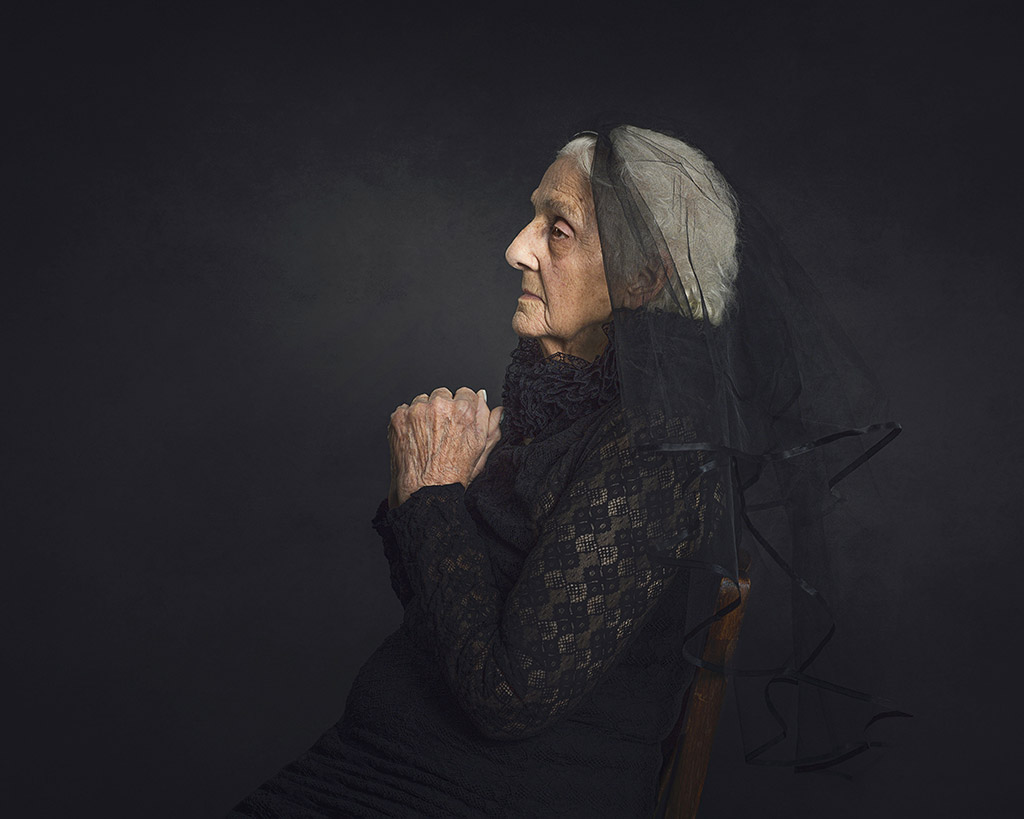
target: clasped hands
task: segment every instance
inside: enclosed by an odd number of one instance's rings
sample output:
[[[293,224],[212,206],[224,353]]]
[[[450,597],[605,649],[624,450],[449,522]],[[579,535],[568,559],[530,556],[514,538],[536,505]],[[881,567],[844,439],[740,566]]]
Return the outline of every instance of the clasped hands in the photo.
[[[402,404],[392,413],[388,429],[390,451],[391,481],[388,500],[390,509],[397,507],[422,486],[445,485],[458,482],[466,486],[482,472],[488,455],[501,437],[499,425],[502,407],[488,408],[484,389],[476,392],[466,387],[459,388],[454,395],[446,387],[439,387],[429,395],[420,394],[409,404]]]

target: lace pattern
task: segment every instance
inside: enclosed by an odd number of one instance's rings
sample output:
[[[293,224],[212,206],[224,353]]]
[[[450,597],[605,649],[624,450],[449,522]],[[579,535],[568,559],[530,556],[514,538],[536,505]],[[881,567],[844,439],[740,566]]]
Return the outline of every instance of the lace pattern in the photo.
[[[400,580],[407,605],[407,621],[430,646],[461,706],[486,737],[512,740],[537,733],[579,704],[632,641],[678,570],[651,563],[647,547],[671,543],[677,558],[696,548],[698,538],[713,537],[722,516],[722,491],[714,470],[694,477],[704,456],[697,452],[686,458],[636,453],[622,411],[608,412],[568,487],[548,516],[537,524],[537,545],[527,554],[517,581],[507,589],[496,579],[489,553],[490,546],[467,509],[462,485],[422,487],[399,508],[386,512],[378,526],[388,530],[401,565]]]
[[[610,323],[602,326],[610,342],[594,362],[564,353],[544,357],[537,339],[521,338],[506,370],[502,399],[504,409],[503,428],[521,438],[532,438],[542,431],[551,431],[552,425],[561,426],[571,423],[607,404],[618,394],[618,378],[614,346],[614,325]]]

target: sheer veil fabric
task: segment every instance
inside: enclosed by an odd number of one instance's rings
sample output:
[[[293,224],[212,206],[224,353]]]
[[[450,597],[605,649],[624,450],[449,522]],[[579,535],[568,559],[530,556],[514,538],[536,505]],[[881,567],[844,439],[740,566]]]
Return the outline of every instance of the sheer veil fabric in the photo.
[[[860,685],[866,663],[845,648],[837,601],[850,601],[842,573],[831,568],[856,547],[861,527],[846,511],[869,486],[860,467],[900,432],[873,377],[834,320],[810,278],[785,248],[756,207],[740,199],[702,153],[660,132],[623,126],[579,134],[594,143],[590,178],[612,306],[619,382],[636,449],[704,455],[700,472],[719,470],[729,521],[718,538],[700,538],[699,519],[647,546],[655,561],[735,578],[741,551],[751,558],[752,589],[738,650],[727,673],[737,697],[746,758],[752,764],[790,767],[801,772],[830,768],[882,743],[872,733],[882,718],[908,715]],[[698,666],[705,629],[728,608],[707,619],[706,612],[688,612],[687,658]]]

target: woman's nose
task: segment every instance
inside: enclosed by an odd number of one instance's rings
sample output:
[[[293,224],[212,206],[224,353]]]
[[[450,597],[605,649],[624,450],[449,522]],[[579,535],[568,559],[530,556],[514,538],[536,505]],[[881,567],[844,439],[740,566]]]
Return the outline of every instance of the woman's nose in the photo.
[[[508,247],[505,254],[506,261],[513,267],[522,270],[538,270],[538,262],[530,238],[530,231],[532,222],[524,227]]]

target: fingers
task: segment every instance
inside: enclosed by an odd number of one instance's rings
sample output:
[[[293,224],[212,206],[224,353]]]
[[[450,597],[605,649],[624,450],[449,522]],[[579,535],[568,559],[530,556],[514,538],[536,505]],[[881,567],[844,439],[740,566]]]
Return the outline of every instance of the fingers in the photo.
[[[389,418],[388,428],[388,434],[389,440],[391,440],[395,430],[396,423],[401,423],[409,406],[408,404],[403,403],[397,407],[391,414]]]
[[[500,421],[503,410],[503,406],[498,406],[489,412],[486,438],[484,448],[479,457],[470,476],[471,481],[475,479],[484,469],[488,456],[501,438]]]
[[[477,406],[478,420],[482,420],[482,414],[487,412],[487,394],[485,389],[474,391],[467,387],[460,387],[456,392],[454,396],[455,400],[463,400],[471,402]]]
[[[480,396],[478,392],[475,396],[476,403],[475,420],[476,427],[484,438],[488,427],[488,421],[489,411],[486,403],[486,399]],[[480,393],[485,392],[481,389]]]
[[[479,400],[479,393],[467,387],[460,387],[456,392],[454,396],[455,400],[465,400],[475,402]]]
[[[423,393],[418,395],[408,404],[400,404],[391,415],[389,427],[404,420],[405,411],[415,409],[416,413],[428,410],[426,405],[439,402],[454,401],[470,403],[472,409],[463,405],[464,410],[468,410],[481,432],[489,436],[491,432],[492,420],[491,416],[492,412],[487,406],[487,394],[485,389],[475,391],[467,387],[460,387],[454,394],[446,387],[438,387],[429,394]]]
[[[488,443],[493,446],[491,439],[493,438],[495,443],[501,437],[500,426],[500,422],[503,411],[503,406],[498,406],[490,411],[487,435]]]
[[[481,468],[490,452],[501,438],[501,433],[499,424],[503,408],[499,406],[490,411],[487,419],[486,436],[485,444],[480,463]]]
[[[422,393],[416,396],[409,404],[424,403],[439,398],[444,398],[456,400],[469,400],[476,401],[482,399],[486,404],[487,398],[487,394],[485,389],[475,391],[467,387],[460,387],[454,394],[446,387],[438,387],[432,391],[429,395]],[[407,407],[407,404],[403,404],[402,407]]]

